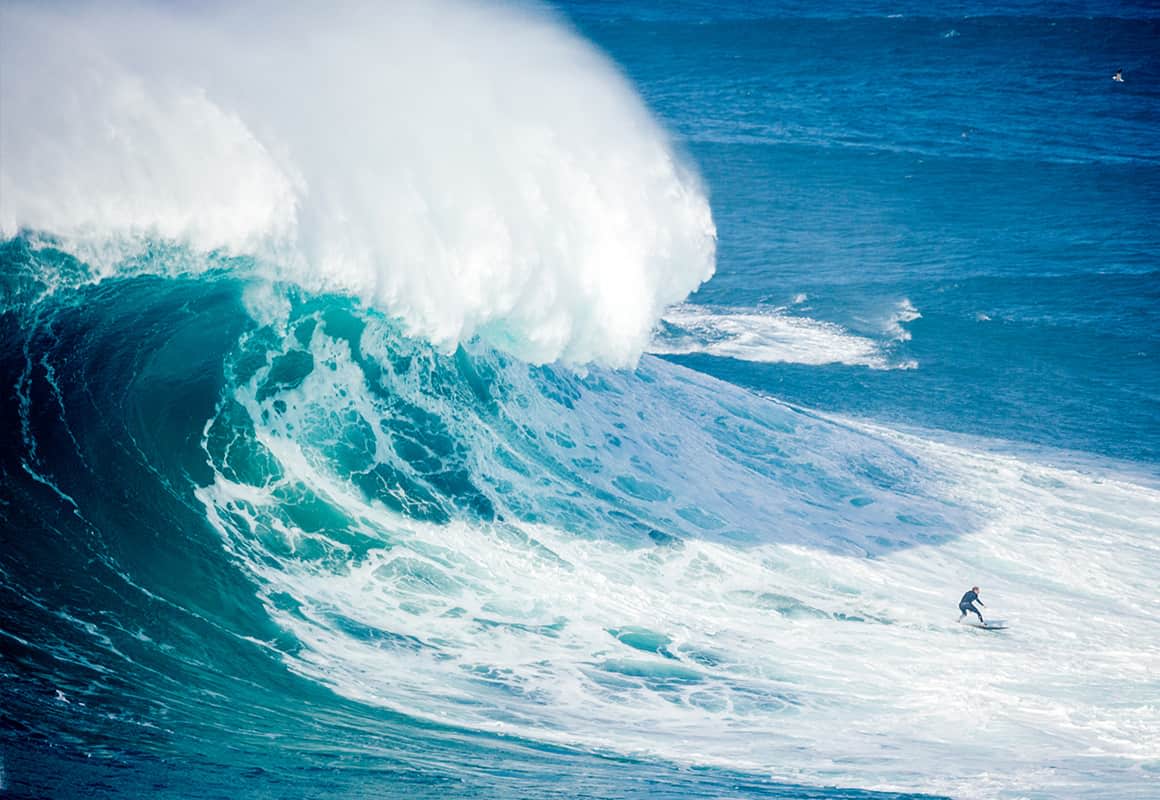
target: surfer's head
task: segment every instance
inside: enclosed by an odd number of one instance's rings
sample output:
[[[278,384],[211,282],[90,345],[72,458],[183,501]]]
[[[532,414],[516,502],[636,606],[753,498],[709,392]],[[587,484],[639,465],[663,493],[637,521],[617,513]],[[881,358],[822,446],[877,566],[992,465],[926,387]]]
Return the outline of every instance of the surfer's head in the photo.
[[[971,590],[977,593],[979,592],[979,587],[977,586],[973,586]]]

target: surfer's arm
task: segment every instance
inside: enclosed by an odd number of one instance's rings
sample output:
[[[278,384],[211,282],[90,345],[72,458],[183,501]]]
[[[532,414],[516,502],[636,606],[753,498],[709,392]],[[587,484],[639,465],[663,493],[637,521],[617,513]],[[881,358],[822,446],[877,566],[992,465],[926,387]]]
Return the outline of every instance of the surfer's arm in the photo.
[[[976,597],[976,602],[980,603],[978,604],[985,607],[985,603],[980,599]]]

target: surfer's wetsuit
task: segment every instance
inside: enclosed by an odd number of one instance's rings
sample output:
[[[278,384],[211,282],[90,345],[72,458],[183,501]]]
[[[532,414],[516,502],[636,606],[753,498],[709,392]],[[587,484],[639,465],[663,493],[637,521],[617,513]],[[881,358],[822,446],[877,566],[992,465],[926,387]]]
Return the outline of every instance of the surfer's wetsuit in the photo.
[[[978,597],[978,595],[973,589],[964,594],[959,604],[959,610],[964,617],[967,613],[973,613],[977,615],[981,624],[985,624],[980,611],[972,604],[977,601],[982,605],[986,606]]]

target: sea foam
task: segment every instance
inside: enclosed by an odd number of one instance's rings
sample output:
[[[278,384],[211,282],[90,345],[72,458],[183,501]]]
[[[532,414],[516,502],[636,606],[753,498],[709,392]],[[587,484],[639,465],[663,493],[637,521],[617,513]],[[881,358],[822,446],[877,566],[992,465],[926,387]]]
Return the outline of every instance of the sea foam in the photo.
[[[837,324],[789,313],[786,308],[730,308],[681,304],[667,309],[649,347],[649,353],[661,355],[683,355],[700,354],[759,363],[792,363],[812,365],[843,364],[881,370],[917,368],[917,362],[911,359],[895,359],[884,342],[856,334]],[[921,316],[904,301],[890,318],[887,332],[894,341],[908,341],[909,333],[899,324]],[[794,306],[805,301],[805,294],[794,297]]]
[[[633,365],[663,308],[682,299],[714,272],[715,228],[701,183],[615,65],[547,12],[439,0],[390,4],[352,3],[333,10],[305,3],[253,3],[188,10],[128,4],[57,4],[49,8],[5,6],[0,31],[0,235],[39,235],[88,261],[99,275],[116,274],[126,258],[159,241],[206,253],[247,256],[256,276],[317,291],[345,293],[401,319],[407,331],[447,349],[476,335],[526,360]],[[199,270],[209,261],[182,259],[180,270]]]

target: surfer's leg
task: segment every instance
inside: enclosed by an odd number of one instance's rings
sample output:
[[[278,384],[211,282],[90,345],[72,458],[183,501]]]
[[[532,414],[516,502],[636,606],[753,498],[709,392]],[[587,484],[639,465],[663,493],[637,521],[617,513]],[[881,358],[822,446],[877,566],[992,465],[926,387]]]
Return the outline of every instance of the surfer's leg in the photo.
[[[986,624],[980,612],[977,608],[972,605],[970,610],[974,612],[978,617],[981,624]]]

